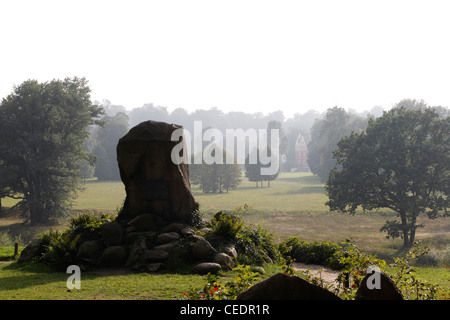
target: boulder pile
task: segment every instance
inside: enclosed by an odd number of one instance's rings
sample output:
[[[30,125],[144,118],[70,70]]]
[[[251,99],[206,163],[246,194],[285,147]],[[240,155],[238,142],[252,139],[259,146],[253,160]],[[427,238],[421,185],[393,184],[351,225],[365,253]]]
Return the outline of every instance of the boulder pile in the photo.
[[[182,223],[175,223],[163,224],[160,228],[154,221],[164,222],[152,214],[146,213],[136,217],[124,225],[117,221],[105,221],[100,226],[97,231],[86,237],[86,233],[76,241],[77,252],[73,263],[85,267],[125,267],[142,272],[155,272],[166,267],[177,268],[191,267],[192,271],[199,274],[217,273],[221,270],[231,270],[234,266],[237,253],[234,247],[228,247],[220,252],[190,226]],[[19,259],[20,263],[29,261],[34,258],[42,256],[45,251],[43,240],[33,242],[23,250]],[[201,233],[210,231],[206,228]]]

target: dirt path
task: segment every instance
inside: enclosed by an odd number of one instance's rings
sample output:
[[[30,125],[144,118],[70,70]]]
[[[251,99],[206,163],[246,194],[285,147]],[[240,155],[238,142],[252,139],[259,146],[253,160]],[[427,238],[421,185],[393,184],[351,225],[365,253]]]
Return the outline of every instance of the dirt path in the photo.
[[[310,274],[315,277],[323,279],[325,283],[330,285],[334,285],[336,284],[335,280],[336,280],[339,273],[339,271],[334,270],[319,265],[315,265],[300,263],[293,263],[292,266],[296,271],[305,271],[309,269]]]

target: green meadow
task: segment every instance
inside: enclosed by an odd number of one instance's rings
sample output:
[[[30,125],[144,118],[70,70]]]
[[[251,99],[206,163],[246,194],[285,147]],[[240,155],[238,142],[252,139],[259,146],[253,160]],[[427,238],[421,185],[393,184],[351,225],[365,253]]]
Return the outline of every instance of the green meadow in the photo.
[[[274,234],[277,243],[291,236],[296,236],[308,241],[320,241],[325,240],[338,243],[349,238],[366,253],[375,254],[380,258],[392,261],[393,257],[403,254],[401,239],[386,239],[385,234],[379,231],[385,221],[397,217],[393,211],[383,210],[371,212],[358,212],[354,215],[331,212],[325,204],[327,200],[322,183],[310,173],[281,173],[279,177],[268,186],[258,187],[244,178],[240,186],[228,193],[204,194],[196,185],[192,186],[192,191],[200,206],[200,210],[205,220],[210,219],[212,215],[219,211],[232,211],[245,205],[249,207],[243,214],[247,223],[262,225]],[[22,267],[13,262],[13,248],[0,244],[0,260],[10,260],[0,264],[0,299],[174,299],[181,298],[180,294],[191,287],[201,285],[203,278],[195,275],[165,274],[161,275],[135,274],[103,274],[89,273],[85,275],[82,290],[68,292],[65,286],[66,274],[53,274],[41,266]],[[436,281],[443,286],[450,287],[450,272],[442,265],[442,260],[448,266],[450,258],[450,219],[442,218],[431,220],[424,216],[418,222],[425,224],[424,228],[418,229],[417,239],[431,248],[431,253],[441,261],[440,265],[420,268],[420,272],[429,281]],[[88,181],[74,202],[73,211],[90,211],[116,213],[122,205],[125,197],[124,185],[120,182],[102,182]],[[23,220],[6,211],[0,218],[0,235],[6,233],[11,237],[25,241],[50,228],[45,226],[31,227],[22,224]],[[12,200],[3,199],[3,207],[10,207],[15,204]],[[280,271],[277,266],[267,267],[272,272]]]
[[[325,204],[327,198],[322,184],[317,177],[309,173],[281,173],[277,180],[272,181],[269,188],[265,182],[264,187],[256,187],[255,183],[249,181],[245,178],[236,190],[231,190],[227,193],[205,194],[195,185],[191,186],[194,196],[200,206],[200,210],[206,220],[220,210],[232,211],[239,207],[246,205],[252,208],[245,213],[245,219],[250,223],[262,225],[272,232],[277,240],[281,241],[291,236],[297,236],[308,241],[318,241],[325,240],[335,242],[339,242],[351,237],[355,244],[368,252],[377,254],[381,257],[390,257],[400,250],[402,240],[386,239],[385,234],[379,231],[385,221],[395,219],[396,215],[393,211],[381,209],[377,211],[367,212],[360,211],[353,215],[331,212]],[[104,182],[88,181],[80,192],[74,202],[73,209],[77,211],[91,211],[115,213],[120,209],[125,198],[125,189],[122,182]],[[449,250],[450,230],[450,219],[442,218],[431,220],[424,216],[420,216],[418,223],[426,226],[417,230],[417,239],[424,243],[432,246],[437,250]],[[30,237],[33,231],[22,226],[21,220],[15,217],[0,218],[0,227],[5,229],[8,225],[18,232],[25,234],[25,238]],[[3,198],[3,206],[10,207],[16,202]],[[33,227],[37,232],[41,232],[46,227]]]

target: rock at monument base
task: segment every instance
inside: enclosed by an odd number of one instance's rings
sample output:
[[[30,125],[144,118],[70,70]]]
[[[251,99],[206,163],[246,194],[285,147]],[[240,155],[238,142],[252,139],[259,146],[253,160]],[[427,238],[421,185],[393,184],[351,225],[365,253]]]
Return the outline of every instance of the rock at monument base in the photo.
[[[184,224],[180,223],[172,223],[164,227],[162,231],[167,233],[172,232],[177,232],[179,233],[185,226]]]
[[[127,259],[128,255],[127,251],[125,246],[112,246],[105,248],[105,249],[102,254],[98,263],[98,265],[103,267],[116,266],[120,266],[124,265]]]
[[[135,242],[143,239],[144,240],[150,244],[155,243],[156,241],[156,237],[157,233],[153,231],[147,231],[145,232],[131,232],[126,235],[126,242],[131,245],[135,243]]]
[[[157,215],[148,213],[144,213],[139,215],[128,222],[128,226],[136,228],[135,229],[135,231],[140,232],[155,231],[160,229],[164,224],[164,222],[162,218]]]
[[[341,300],[341,299],[329,291],[318,286],[312,284],[296,276],[290,276],[278,273],[254,285],[247,290],[238,295],[237,300]]]
[[[192,251],[193,258],[197,260],[207,260],[210,258],[217,252],[207,240],[200,236],[194,235],[195,236],[190,236],[189,238],[194,240],[194,242],[191,247]]]
[[[179,233],[175,232],[165,232],[167,233],[163,233],[157,236],[156,241],[157,244],[164,244],[179,240],[180,238],[180,237]]]
[[[98,230],[100,235],[104,240],[108,246],[114,246],[121,245],[123,240],[124,230],[122,226],[117,222],[113,221],[114,222],[108,222],[101,225]]]
[[[362,281],[361,284],[356,293],[355,300],[404,300],[403,296],[397,287],[387,274],[382,273],[384,272],[379,272],[379,288],[368,289],[370,288],[366,285],[371,279],[372,274],[367,274]]]
[[[155,246],[156,247],[153,247],[154,250],[167,251],[165,252],[171,253],[177,245],[177,242],[170,242],[168,243],[167,243]]]
[[[224,247],[223,250],[223,251],[229,256],[235,259],[239,256],[238,255],[235,247],[231,245]]]
[[[223,269],[227,270],[231,270],[234,268],[234,264],[232,258],[226,254],[224,253],[216,253],[214,257],[213,262],[220,264]]]
[[[86,241],[81,244],[78,250],[77,259],[76,257],[77,261],[79,261],[86,262],[92,264],[97,264],[101,256],[104,249],[104,245],[103,245],[101,240],[89,240],[91,241]]]
[[[41,256],[46,250],[42,240],[40,239],[35,239],[29,243],[21,252],[18,261],[18,263],[23,263],[28,262],[32,260]]]
[[[146,265],[144,269],[146,270],[144,271],[151,272],[155,272],[162,268],[165,265],[162,263],[151,263],[147,265]]]
[[[209,274],[207,273],[216,274],[222,269],[220,264],[211,262],[204,262],[197,265],[193,268],[193,272],[197,274],[204,275]]]
[[[159,250],[145,250],[143,253],[142,259],[147,262],[161,262],[166,260],[169,258],[169,254],[167,251]]]
[[[195,230],[193,230],[193,229],[189,227],[186,227],[180,230],[181,235],[186,236],[184,237],[194,235],[196,234]]]

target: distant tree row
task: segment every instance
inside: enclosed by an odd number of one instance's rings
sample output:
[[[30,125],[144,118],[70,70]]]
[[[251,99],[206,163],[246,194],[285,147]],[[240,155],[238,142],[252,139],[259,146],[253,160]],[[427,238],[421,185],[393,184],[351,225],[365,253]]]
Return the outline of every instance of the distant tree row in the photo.
[[[330,112],[322,113],[312,110],[302,113],[297,113],[287,119],[282,111],[278,110],[265,115],[261,113],[231,112],[226,113],[215,107],[208,110],[197,110],[190,112],[180,107],[170,112],[163,106],[156,106],[151,103],[145,104],[141,107],[129,110],[120,105],[115,105],[106,99],[95,103],[104,108],[106,126],[102,128],[97,126],[90,128],[91,135],[89,140],[85,142],[85,150],[94,153],[98,159],[96,166],[90,166],[84,163],[82,173],[83,178],[91,178],[95,177],[99,180],[119,180],[119,171],[116,161],[114,139],[123,136],[128,129],[146,120],[162,121],[181,125],[190,132],[194,132],[194,121],[202,121],[203,128],[215,128],[223,132],[227,129],[255,129],[276,128],[280,129],[280,154],[284,156],[280,164],[282,171],[289,171],[297,166],[295,155],[295,145],[298,135],[302,134],[307,141],[316,140],[319,132],[318,128],[322,126],[319,122]],[[331,148],[335,147],[336,140],[334,144],[327,143],[322,136],[319,140],[314,142],[309,146],[312,150],[310,164],[312,172],[319,175],[322,180],[333,161],[331,153]],[[351,123],[345,124],[348,128],[342,131],[349,134],[354,125],[363,127],[367,115],[379,116],[382,112],[382,108],[378,106],[360,114],[355,111],[350,110],[344,113]],[[323,127],[327,126],[333,120],[329,120]],[[332,125],[341,125],[338,120]],[[328,169],[319,169],[328,164]],[[323,157],[317,154],[324,153]],[[343,111],[343,108],[335,108]]]
[[[81,162],[81,175],[84,180],[95,177],[100,181],[115,181],[120,180],[120,176],[117,161],[116,149],[118,141],[121,138],[129,131],[128,117],[124,112],[119,112],[113,116],[107,115],[101,118],[104,126],[92,126],[90,129],[90,135],[83,145],[85,150],[95,155],[97,159],[96,163]]]
[[[181,124],[193,133],[193,120],[202,120],[204,125],[222,130],[235,128],[280,129],[280,154],[287,158],[279,167],[289,170],[295,162],[295,141],[301,132],[308,141],[310,170],[326,182],[331,208],[353,212],[358,205],[368,209],[386,206],[398,212],[401,218],[401,223],[392,222],[384,227],[391,237],[401,235],[409,245],[417,227],[416,216],[427,209],[430,217],[435,217],[448,208],[449,154],[449,110],[443,107],[429,107],[422,101],[407,99],[400,102],[389,112],[374,107],[371,113],[359,114],[336,107],[328,109],[324,115],[311,111],[286,119],[280,110],[267,115],[238,112],[224,113],[216,108],[189,113],[181,108],[169,113],[166,108],[148,104],[128,112],[121,106],[116,106],[107,101],[91,103],[90,89],[85,78],[68,78],[42,83],[28,79],[0,102],[0,197],[11,197],[20,200],[18,206],[26,212],[32,224],[48,223],[56,217],[67,212],[83,178],[96,177],[100,180],[119,180],[119,173],[116,157],[117,142],[135,124],[151,119]],[[201,164],[191,166],[192,183],[198,183],[204,192],[225,192],[238,186],[241,180],[241,170],[245,169],[246,177],[257,184],[277,178],[279,171],[271,175],[262,175],[263,164],[259,160],[252,164],[248,159],[244,168],[236,163],[205,167]],[[384,197],[378,196],[369,187],[371,182]],[[247,158],[253,152],[267,152],[267,150],[247,150]]]

